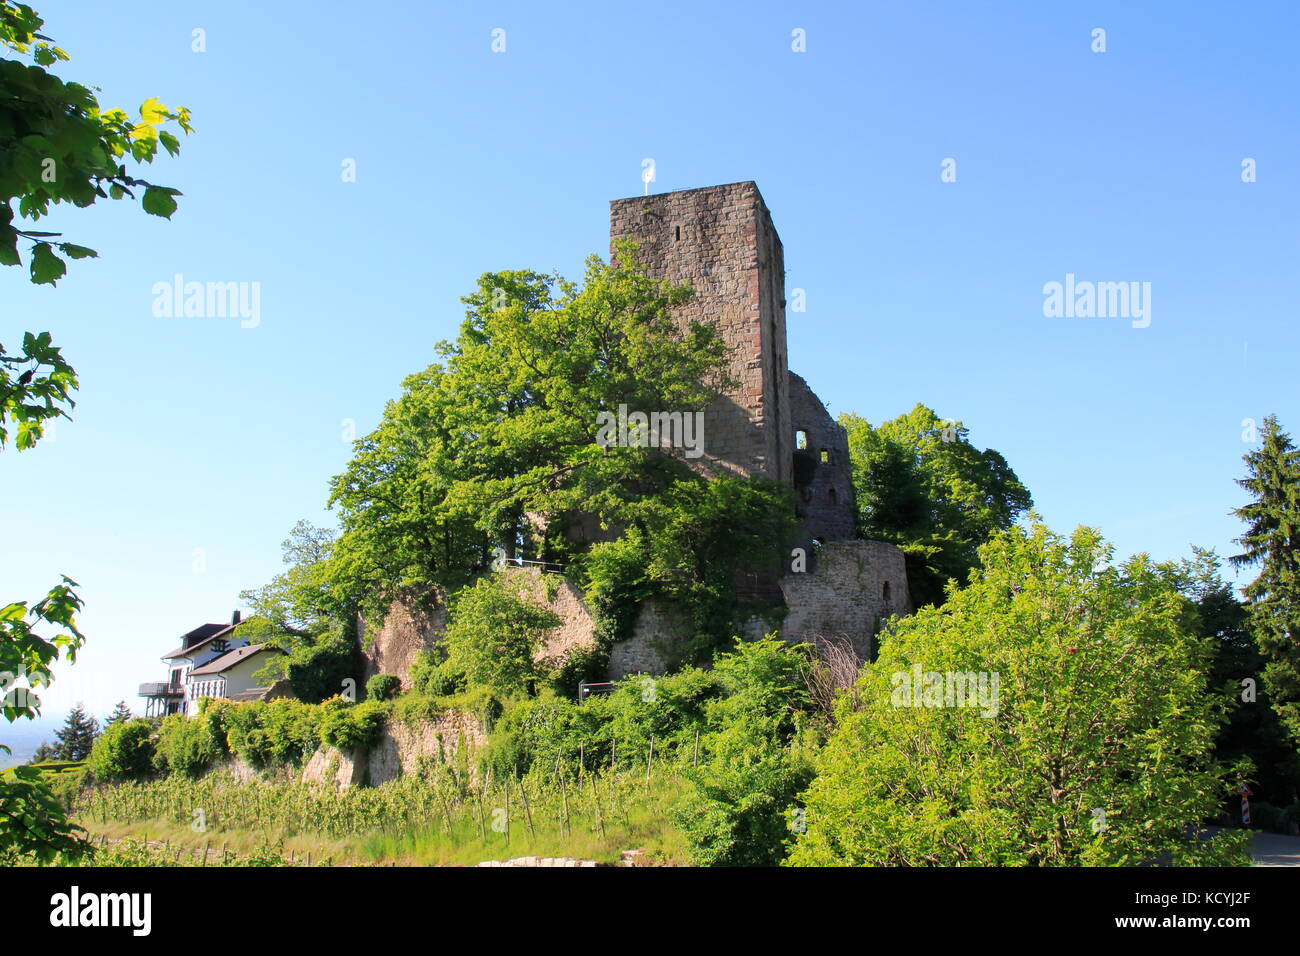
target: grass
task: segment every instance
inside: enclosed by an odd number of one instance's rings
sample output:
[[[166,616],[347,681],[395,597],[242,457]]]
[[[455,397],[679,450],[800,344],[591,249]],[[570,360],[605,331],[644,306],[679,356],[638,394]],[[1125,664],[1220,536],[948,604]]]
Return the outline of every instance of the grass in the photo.
[[[531,816],[516,805],[509,820],[503,814],[485,815],[481,831],[475,819],[454,818],[450,827],[446,823],[405,832],[378,832],[365,836],[358,845],[365,858],[371,862],[391,861],[414,865],[472,865],[485,860],[503,860],[525,856],[566,857],[617,864],[622,850],[645,849],[649,862],[658,865],[687,865],[688,855],[682,833],[670,822],[669,809],[680,798],[684,785],[680,779],[666,777],[628,789],[595,819],[587,812],[579,819],[571,814],[566,827],[562,810],[534,808]]]
[[[47,761],[42,763],[24,765],[39,772],[43,777],[56,777],[60,775],[78,773],[83,770],[85,765],[85,761]],[[15,779],[14,768],[9,768],[0,772],[0,778],[11,780]]]
[[[338,865],[467,865],[524,856],[567,857],[617,864],[622,850],[645,849],[645,863],[687,864],[688,856],[683,836],[671,822],[670,810],[687,787],[681,778],[666,772],[647,782],[639,772],[615,776],[572,775],[562,780],[540,774],[487,786],[473,785],[445,770],[431,778],[409,776],[375,787],[337,791],[313,785],[261,780],[246,785],[212,777],[193,781],[176,778],[86,790],[78,795],[74,818],[96,841],[151,841],[156,851],[180,855],[179,864],[202,848],[265,859],[271,854]],[[148,853],[122,854],[118,865],[150,865]],[[201,830],[192,829],[197,807],[203,809]]]

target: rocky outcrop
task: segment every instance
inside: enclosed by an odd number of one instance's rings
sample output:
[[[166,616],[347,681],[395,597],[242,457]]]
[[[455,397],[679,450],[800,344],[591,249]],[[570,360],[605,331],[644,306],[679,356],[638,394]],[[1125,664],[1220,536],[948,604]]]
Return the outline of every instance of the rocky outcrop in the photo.
[[[328,784],[341,788],[362,785],[376,786],[405,775],[418,773],[427,765],[453,761],[463,748],[467,748],[467,757],[487,743],[487,729],[477,716],[460,711],[448,710],[434,717],[406,722],[391,719],[384,722],[375,740],[368,746],[347,753],[324,745],[310,757],[301,774],[301,781]],[[475,769],[472,760],[466,760],[467,770],[472,779]]]
[[[367,783],[377,785],[401,776],[418,773],[423,764],[451,762],[462,748],[468,748],[471,753],[487,743],[486,728],[478,717],[459,711],[447,711],[435,718],[409,723],[387,721],[377,739],[368,749],[366,756]],[[469,772],[474,773],[470,760]]]
[[[309,759],[301,774],[301,781],[332,785],[339,788],[344,788],[365,783],[366,764],[364,751],[348,753],[329,747],[322,746]]]

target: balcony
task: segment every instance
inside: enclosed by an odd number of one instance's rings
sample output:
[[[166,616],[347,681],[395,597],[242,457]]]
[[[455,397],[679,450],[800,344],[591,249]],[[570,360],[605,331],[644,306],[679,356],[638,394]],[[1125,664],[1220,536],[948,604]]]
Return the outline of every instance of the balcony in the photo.
[[[149,698],[175,697],[179,698],[184,696],[184,687],[179,685],[173,685],[166,682],[148,682],[139,685],[138,696]]]

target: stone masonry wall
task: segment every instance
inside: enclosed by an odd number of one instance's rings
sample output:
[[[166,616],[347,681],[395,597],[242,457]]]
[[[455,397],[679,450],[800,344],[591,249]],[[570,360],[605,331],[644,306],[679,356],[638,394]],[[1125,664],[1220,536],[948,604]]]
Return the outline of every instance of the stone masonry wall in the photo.
[[[366,756],[367,782],[373,786],[401,776],[418,773],[421,761],[451,761],[463,745],[473,751],[486,745],[488,735],[482,721],[472,715],[457,711],[448,711],[431,720],[424,720],[410,725],[392,720],[387,721],[377,741],[369,747]]]
[[[551,632],[537,659],[558,662],[575,649],[595,646],[594,622],[580,592],[561,575],[543,572],[537,567],[514,567],[507,565],[500,573],[515,586],[517,595],[552,610],[561,618],[562,624]],[[410,668],[418,651],[432,647],[445,635],[447,620],[445,605],[439,604],[432,614],[421,613],[410,603],[394,603],[382,626],[377,629],[368,648],[363,642],[365,666],[362,681],[377,673],[393,674],[400,678],[403,691],[411,689]]]
[[[432,613],[421,612],[412,602],[394,602],[383,622],[372,632],[364,618],[360,623],[363,654],[363,683],[375,674],[384,673],[398,676],[403,690],[411,689],[410,668],[418,652],[431,646],[444,635],[446,626],[446,607],[440,600]]]
[[[816,463],[811,484],[795,487],[796,511],[801,523],[800,546],[809,550],[814,537],[823,542],[850,540],[855,537],[854,495],[852,486],[848,436],[843,427],[833,419],[802,377],[792,372],[790,376],[793,431],[805,433],[807,445],[805,451]]]
[[[870,658],[873,638],[883,620],[891,615],[905,616],[913,611],[907,584],[903,552],[896,546],[882,541],[830,541],[821,548],[808,573],[786,575],[779,582],[789,608],[781,635],[788,641],[813,643],[818,638],[848,637],[863,660]]]
[[[664,651],[686,635],[686,624],[681,615],[660,601],[651,599],[642,604],[631,637],[626,640],[615,642],[612,648],[608,670],[608,680],[616,681],[633,674],[661,675],[667,672],[668,665]]]
[[[789,479],[791,441],[787,374],[783,251],[769,212],[753,181],[612,201],[610,240],[628,236],[639,242],[638,258],[652,277],[692,283],[696,295],[677,315],[683,327],[693,319],[713,325],[732,350],[729,375],[738,385],[705,410],[703,467],[710,472],[764,475],[781,480]]]
[[[422,761],[435,762],[452,760],[462,746],[475,750],[487,745],[487,729],[477,716],[458,711],[446,711],[433,718],[407,724],[392,720],[385,721],[376,740],[369,746],[346,752],[323,746],[310,757],[301,773],[301,781],[333,785],[340,788],[365,785],[375,786],[399,777],[419,772]],[[469,771],[473,774],[473,764],[470,760]]]

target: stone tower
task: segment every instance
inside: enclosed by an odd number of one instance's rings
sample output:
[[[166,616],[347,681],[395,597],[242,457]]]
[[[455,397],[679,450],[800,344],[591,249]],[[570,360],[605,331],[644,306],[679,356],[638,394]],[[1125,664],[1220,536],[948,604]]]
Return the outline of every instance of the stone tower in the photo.
[[[768,210],[754,182],[743,182],[611,201],[610,241],[629,236],[639,242],[639,259],[653,278],[692,282],[696,294],[678,315],[683,324],[695,320],[713,325],[732,350],[729,377],[739,385],[704,411],[704,460],[710,468],[741,475],[760,474],[777,480],[790,481],[793,433],[791,423],[786,341],[783,251]]]
[[[728,377],[739,385],[706,409],[703,446],[706,468],[744,475],[759,474],[794,485],[803,546],[853,538],[855,530],[847,437],[803,379],[788,370],[783,248],[768,209],[754,182],[742,182],[611,201],[611,242],[627,236],[638,241],[638,258],[652,277],[691,283],[696,294],[677,316],[683,324],[696,320],[714,325],[732,351]]]

